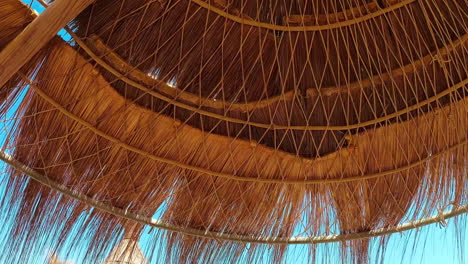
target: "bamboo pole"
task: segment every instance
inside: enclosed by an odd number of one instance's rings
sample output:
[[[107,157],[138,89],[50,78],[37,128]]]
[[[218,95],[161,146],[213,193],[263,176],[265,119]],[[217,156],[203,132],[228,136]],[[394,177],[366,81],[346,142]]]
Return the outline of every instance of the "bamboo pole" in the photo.
[[[77,16],[77,15],[95,0],[57,0],[48,8],[34,20],[12,41],[0,52],[0,88],[26,63],[61,29],[71,20]]]

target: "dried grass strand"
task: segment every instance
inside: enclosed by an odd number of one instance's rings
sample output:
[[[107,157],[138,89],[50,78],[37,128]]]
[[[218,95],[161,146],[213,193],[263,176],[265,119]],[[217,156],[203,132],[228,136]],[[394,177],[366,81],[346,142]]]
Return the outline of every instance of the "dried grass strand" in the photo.
[[[358,176],[334,179],[308,179],[300,180],[272,179],[245,177],[237,176],[232,174],[214,171],[157,156],[130,145],[96,128],[86,121],[70,112],[46,94],[38,87],[25,75],[21,73],[18,73],[37,93],[41,97],[56,108],[65,115],[89,129],[98,135],[130,151],[141,155],[153,160],[176,166],[182,168],[202,173],[204,175],[209,175],[232,180],[248,182],[280,184],[304,184],[302,185],[320,184],[343,183],[373,179],[393,174],[411,169],[431,160],[439,157],[468,143],[468,140],[463,141],[440,152],[429,156],[418,161],[402,167],[377,173]],[[467,78],[464,83],[468,82]]]
[[[20,71],[63,108],[111,137],[151,154],[202,168],[250,178],[299,179],[335,179],[381,172],[421,161],[421,165],[386,177],[341,184],[313,185],[294,185],[250,183],[213,177],[147,158],[99,135],[53,106],[23,80],[6,88],[27,94],[16,99],[21,101],[19,109],[11,107],[18,125],[9,128],[8,153],[28,167],[71,190],[126,212],[159,219],[164,223],[206,234],[206,231],[250,239],[307,239],[330,234],[353,234],[389,228],[457,208],[466,203],[466,183],[467,145],[431,160],[422,161],[468,139],[466,132],[468,125],[466,86],[426,106],[381,124],[356,131],[341,131],[323,135],[318,132],[299,133],[286,131],[266,131],[259,129],[213,120],[169,104],[130,87],[99,66],[76,45],[50,43],[41,60],[35,63],[38,72],[24,68]],[[325,46],[331,49],[322,58],[331,60],[340,47],[352,53],[344,62],[340,55],[328,72],[332,77],[320,84],[312,84],[315,73],[308,76],[297,98],[297,107],[273,105],[281,109],[260,109],[255,115],[233,112],[225,115],[265,123],[273,122],[285,125],[350,124],[379,117],[415,104],[449,88],[465,79],[465,49],[443,57],[433,56],[433,63],[425,62],[421,69],[384,83],[358,91],[364,98],[338,93],[323,97],[317,93],[317,112],[305,93],[307,88],[339,86],[392,71],[448,45],[465,34],[465,30],[438,30],[430,31],[437,43],[422,40],[410,31],[408,37],[397,34],[395,41],[409,41],[408,45],[396,45],[397,52],[410,53],[397,56],[395,64],[390,61],[391,52],[370,50],[367,46],[380,46],[381,38],[367,37],[366,29],[376,33],[395,28],[392,17],[401,13],[403,17],[426,23],[433,23],[411,11],[419,12],[416,4],[355,26],[357,30],[345,40],[321,31],[315,37],[329,39],[330,43],[301,45],[293,40],[287,47],[301,65],[301,54],[293,51]],[[46,232],[55,237],[68,237],[80,216],[88,209],[94,213],[89,215],[93,230],[81,229],[87,238],[94,236],[93,243],[88,246],[78,239],[60,246],[67,250],[75,246],[86,251],[92,264],[118,236],[114,230],[130,229],[127,224],[144,227],[133,220],[88,207],[85,203],[72,199],[36,182],[11,166],[6,166],[9,175],[6,195],[12,196],[12,202],[3,203],[5,209],[14,211],[12,204],[21,205],[21,210],[12,213],[15,227],[8,238],[7,254],[21,259],[33,258],[36,253],[28,248],[42,248],[40,239]],[[198,64],[199,56],[183,57],[170,49],[190,50],[192,34],[199,30],[203,54],[218,45],[230,45],[229,41],[209,41],[209,15],[243,31],[245,27],[223,18],[189,2],[181,0],[181,4],[170,15],[187,17],[171,18],[160,26],[170,31],[158,34],[156,26],[128,45],[149,46],[148,50],[123,45],[131,36],[136,22],[115,26],[117,37],[108,46],[122,44],[122,50],[114,49],[132,65],[138,65],[154,51],[162,59],[139,67],[167,81],[169,69],[191,59],[189,66]],[[230,262],[240,259],[258,260],[271,253],[275,262],[281,262],[287,246],[246,245],[244,241],[225,242],[214,236],[198,238],[173,232],[157,231],[167,248],[159,250],[175,263],[212,262],[218,259]],[[212,84],[217,87],[217,81],[203,81],[195,86],[184,85],[193,75],[177,69],[175,83],[196,95],[197,87],[203,96],[241,102],[247,102],[279,94],[276,84],[289,91],[292,83],[282,78],[272,86],[264,84],[272,93],[245,95],[244,99],[234,97],[236,72],[226,81],[232,86],[220,86],[219,91],[230,95],[209,95]],[[119,4],[111,0],[100,0],[92,7],[96,12],[84,13],[78,21],[77,34],[85,40],[88,33],[82,33],[87,22],[92,29],[95,16],[113,31],[116,20],[120,18]],[[365,263],[369,250],[369,239],[329,245],[334,248],[342,246],[343,262]],[[204,72],[205,63],[209,69],[237,60],[221,54],[229,62],[211,63],[200,58],[199,76],[195,65],[194,75],[204,79],[233,71]],[[290,80],[302,83],[296,66],[282,62],[283,71],[292,73]],[[140,19],[150,22],[164,16],[164,7],[156,6],[147,20],[143,14]],[[434,27],[451,27],[450,23],[441,23],[450,15],[442,14],[442,18],[434,17]],[[132,3],[122,14],[150,0],[124,1],[121,6]],[[168,41],[166,53],[151,41],[151,37]],[[245,77],[242,84],[253,90],[262,85]],[[317,62],[312,68],[320,68],[319,56],[307,53],[307,62]],[[242,52],[251,49],[241,41],[238,51],[233,44],[230,52]],[[234,71],[244,74],[265,75],[245,68]],[[363,48],[356,54],[348,47],[354,43]],[[351,65],[336,73],[331,69],[345,65],[347,60]],[[392,20],[375,27],[368,24],[385,19]],[[106,34],[99,30],[89,30],[106,40]],[[354,117],[345,100],[357,107]],[[219,37],[221,23],[210,34]],[[171,29],[182,32],[171,41]],[[320,149],[324,144],[328,150],[315,154],[312,149]],[[346,35],[352,27],[336,30]],[[423,30],[424,38],[430,39],[429,30]],[[189,21],[191,14],[198,17],[198,21]],[[411,30],[412,26],[404,22],[401,26]],[[135,60],[125,55],[138,53]],[[255,9],[241,9],[251,15]],[[375,65],[375,69],[366,69],[367,64]],[[342,81],[342,74],[353,76]],[[253,36],[239,33],[242,39]],[[13,95],[3,100],[9,104]],[[17,251],[18,244],[27,250]],[[266,47],[260,42],[258,50]],[[245,65],[257,62],[246,60]],[[144,94],[142,101],[135,97]],[[162,212],[161,218],[152,215]]]
[[[164,82],[153,78],[128,63],[110,48],[96,35],[92,35],[87,39],[88,45],[81,40],[86,46],[85,52],[90,48],[94,53],[88,55],[94,59],[104,57],[113,69],[125,75],[128,75],[133,80],[140,81],[149,86],[152,83],[157,83],[157,87],[164,93],[191,103],[204,107],[208,107],[216,109],[240,110],[246,112],[270,106],[281,101],[293,100],[296,95],[301,92],[296,89],[267,99],[243,103],[220,101],[216,101],[212,99],[198,96],[194,94],[175,88],[171,87]],[[385,73],[378,75],[346,85],[336,87],[312,88],[307,89],[306,93],[311,96],[316,95],[332,95],[340,93],[349,93],[360,88],[365,89],[372,85],[390,80],[396,76],[411,73],[423,65],[433,62],[436,56],[445,56],[459,46],[464,44],[468,38],[468,33],[456,40],[418,60],[394,70],[389,73]],[[120,80],[127,82],[120,76],[115,76]],[[97,54],[92,50],[97,50]]]
[[[290,238],[274,237],[253,237],[237,235],[185,227],[174,225],[158,220],[115,207],[102,202],[67,187],[54,181],[23,164],[4,152],[0,152],[0,159],[17,170],[43,185],[66,196],[89,206],[124,219],[130,220],[140,224],[147,225],[152,227],[195,237],[235,242],[261,244],[280,245],[303,244],[316,244],[366,239],[397,233],[414,229],[435,223],[442,222],[448,219],[464,214],[468,212],[468,205],[459,206],[450,211],[442,213],[432,217],[422,219],[388,228],[384,228],[363,232],[350,233],[346,234],[311,237],[294,237]]]
[[[88,45],[82,40],[69,28],[65,28],[67,32],[71,35],[79,46],[102,67],[107,70],[126,83],[136,88],[157,98],[165,101],[175,106],[206,116],[229,122],[261,128],[276,130],[290,130],[313,131],[326,131],[347,130],[356,129],[378,124],[403,115],[427,105],[468,84],[468,78],[459,83],[429,98],[411,106],[379,118],[371,120],[365,122],[361,122],[349,125],[339,126],[289,126],[261,123],[238,119],[218,114],[195,107],[183,103],[158,93],[125,76],[94,53]]]

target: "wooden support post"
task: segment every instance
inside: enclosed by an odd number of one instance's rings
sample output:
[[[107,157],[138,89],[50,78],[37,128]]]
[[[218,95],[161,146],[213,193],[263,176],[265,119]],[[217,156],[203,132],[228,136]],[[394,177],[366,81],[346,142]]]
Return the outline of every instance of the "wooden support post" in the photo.
[[[0,52],[0,88],[51,39],[70,21],[95,0],[57,0],[41,14],[35,19],[12,41]]]

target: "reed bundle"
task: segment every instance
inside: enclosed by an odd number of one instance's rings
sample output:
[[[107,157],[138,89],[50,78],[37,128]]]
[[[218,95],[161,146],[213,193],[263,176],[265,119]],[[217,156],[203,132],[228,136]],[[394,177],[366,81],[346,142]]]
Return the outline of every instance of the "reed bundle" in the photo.
[[[181,227],[251,237],[292,237],[298,234],[313,236],[336,233],[347,234],[389,227],[430,216],[437,210],[467,204],[468,136],[467,40],[468,4],[465,0],[383,1],[332,0],[256,1],[208,1],[98,0],[69,24],[76,42],[73,46],[55,37],[1,89],[2,116],[14,116],[4,147],[18,161],[68,188],[120,209],[146,216],[160,212],[162,221]],[[34,247],[46,230],[59,239],[49,245],[55,251],[68,250],[82,242],[81,229],[90,239],[84,261],[94,262],[102,257],[110,245],[115,244],[124,229],[138,237],[144,226],[97,210],[92,210],[85,204],[65,197],[29,179],[12,167],[2,207],[14,212],[15,225],[6,238],[12,243],[5,251],[19,259],[29,258],[26,248]],[[273,260],[281,261],[287,247],[282,245],[260,245],[193,237],[170,231],[162,236],[167,250],[154,256],[176,262],[259,261],[268,253]],[[0,50],[35,17],[17,0],[5,0],[0,3]],[[360,263],[368,261],[368,240],[342,241],[342,259]]]

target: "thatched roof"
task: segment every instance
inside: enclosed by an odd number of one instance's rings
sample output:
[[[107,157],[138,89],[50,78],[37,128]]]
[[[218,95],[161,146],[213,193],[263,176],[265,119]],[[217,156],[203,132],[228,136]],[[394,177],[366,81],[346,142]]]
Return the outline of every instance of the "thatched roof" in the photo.
[[[307,236],[362,233],[424,218],[449,208],[456,208],[467,203],[468,133],[468,48],[468,3],[464,0],[404,0],[360,1],[355,0],[221,1],[98,0],[69,23],[69,32],[74,40],[70,45],[56,36],[1,89],[2,115],[15,120],[3,149],[10,150],[13,158],[53,182],[112,207],[146,217],[161,211],[161,221],[184,230],[198,230],[200,235],[214,232],[251,238]],[[90,205],[60,195],[42,184],[27,180],[18,169],[11,168],[10,188],[23,194],[12,195],[11,203],[20,203],[14,229],[38,238],[47,229],[62,240],[71,235],[74,224],[78,224]],[[181,231],[163,233],[164,249],[155,249],[155,255],[176,262],[209,262],[217,259],[259,261],[267,251],[275,262],[283,258],[287,246],[265,246],[190,236]],[[115,245],[122,230],[131,228],[137,238],[143,225],[119,216],[92,209],[82,230],[95,239],[89,246],[88,262],[102,257],[106,244]],[[0,3],[0,51],[34,19],[34,15],[17,0],[5,0]],[[342,242],[342,258],[360,263],[367,261],[369,239]],[[12,235],[9,239],[23,245],[39,242]]]
[[[52,255],[49,260],[49,263],[47,264],[74,264],[70,262],[66,262],[60,261],[58,257],[54,255]]]
[[[123,239],[111,252],[103,264],[148,264],[148,262],[145,257],[138,244],[135,240],[129,239]]]

